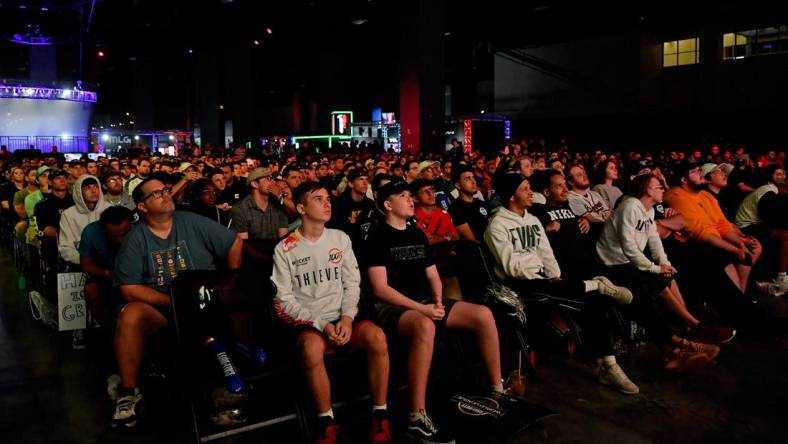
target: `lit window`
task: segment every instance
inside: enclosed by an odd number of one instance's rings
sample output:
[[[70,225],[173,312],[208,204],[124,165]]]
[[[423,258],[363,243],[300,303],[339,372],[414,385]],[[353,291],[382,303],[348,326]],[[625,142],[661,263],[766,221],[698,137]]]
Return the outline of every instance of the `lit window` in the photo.
[[[685,65],[695,64],[699,63],[699,38],[692,38],[690,39],[676,40],[663,43],[663,67],[671,67]]]
[[[725,33],[723,36],[723,60],[740,59],[751,56],[783,53],[788,52],[788,26],[779,26],[742,31],[731,33]]]

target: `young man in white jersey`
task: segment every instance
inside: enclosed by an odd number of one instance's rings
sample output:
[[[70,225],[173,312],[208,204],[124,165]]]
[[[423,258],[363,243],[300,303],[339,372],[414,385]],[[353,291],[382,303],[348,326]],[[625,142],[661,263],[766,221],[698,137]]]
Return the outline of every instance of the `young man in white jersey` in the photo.
[[[391,441],[386,404],[389,364],[387,344],[384,331],[369,320],[356,320],[360,293],[360,274],[349,236],[339,230],[324,228],[331,217],[331,200],[325,186],[314,182],[307,182],[297,186],[293,197],[303,224],[279,243],[275,248],[272,280],[278,290],[274,303],[278,316],[284,321],[300,352],[308,385],[315,401],[318,414],[318,431],[316,443],[335,443],[339,431],[331,406],[329,381],[323,357],[330,349],[361,348],[368,354],[369,382],[373,404],[373,421],[371,437],[373,443],[382,443]]]

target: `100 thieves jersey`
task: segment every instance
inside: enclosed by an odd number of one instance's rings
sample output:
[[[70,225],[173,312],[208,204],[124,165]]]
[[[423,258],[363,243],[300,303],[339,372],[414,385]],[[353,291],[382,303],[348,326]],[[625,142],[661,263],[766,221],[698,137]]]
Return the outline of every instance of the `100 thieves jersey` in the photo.
[[[357,313],[360,291],[360,276],[356,259],[352,249],[350,238],[343,231],[332,229],[325,229],[318,241],[309,241],[296,229],[276,245],[274,252],[274,270],[271,278],[277,290],[274,305],[278,316],[287,323],[293,325],[304,324],[311,325],[321,331],[327,323],[337,321],[343,314],[353,319]]]

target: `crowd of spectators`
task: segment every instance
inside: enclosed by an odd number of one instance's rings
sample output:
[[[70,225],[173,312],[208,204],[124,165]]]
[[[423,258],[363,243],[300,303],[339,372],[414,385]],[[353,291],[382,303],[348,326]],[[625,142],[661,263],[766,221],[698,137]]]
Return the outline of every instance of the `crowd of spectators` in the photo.
[[[318,415],[318,442],[334,442],[339,430],[331,408],[329,381],[322,358],[328,349],[356,348],[367,352],[374,421],[370,432],[374,442],[390,441],[386,401],[389,370],[387,339],[402,337],[409,345],[407,355],[409,406],[408,433],[424,442],[453,442],[426,414],[426,394],[436,332],[446,329],[473,332],[492,392],[503,392],[498,328],[490,308],[476,303],[480,295],[460,295],[439,268],[444,243],[465,242],[493,259],[495,279],[527,300],[543,294],[583,303],[576,320],[585,334],[585,356],[592,359],[599,382],[628,395],[640,390],[615,360],[615,334],[607,315],[614,309],[643,327],[664,356],[664,371],[704,367],[739,333],[768,338],[783,333],[785,328],[753,302],[755,292],[781,297],[788,289],[788,233],[784,152],[769,151],[756,158],[742,148],[726,151],[714,146],[705,151],[621,152],[570,150],[564,140],[554,150],[541,143],[519,141],[490,154],[463,149],[459,142],[443,153],[405,153],[351,150],[320,154],[291,147],[248,153],[244,149],[222,150],[193,146],[178,157],[141,154],[68,161],[48,153],[21,159],[3,149],[0,158],[0,197],[4,236],[19,245],[22,271],[35,275],[42,261],[50,271],[84,271],[86,301],[95,323],[110,334],[120,381],[112,424],[134,427],[142,400],[139,373],[147,339],[173,324],[170,289],[177,274],[185,270],[239,270],[245,260],[270,262],[271,276],[255,276],[262,284],[270,278],[276,289],[272,302],[284,332],[300,355]],[[241,316],[232,319],[239,351],[255,350],[248,322]],[[368,319],[358,310],[361,289],[370,293],[376,315]],[[71,337],[74,348],[85,348],[84,331],[78,330]]]

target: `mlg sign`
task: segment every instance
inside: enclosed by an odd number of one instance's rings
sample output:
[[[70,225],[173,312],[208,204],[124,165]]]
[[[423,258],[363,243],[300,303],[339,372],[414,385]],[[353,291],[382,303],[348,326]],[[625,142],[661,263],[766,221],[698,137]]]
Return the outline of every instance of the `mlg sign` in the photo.
[[[127,136],[110,136],[108,140],[107,140],[105,144],[108,145],[114,145],[127,144],[129,145],[133,143],[133,139],[129,136],[125,135]]]

